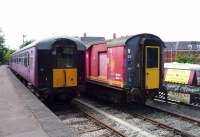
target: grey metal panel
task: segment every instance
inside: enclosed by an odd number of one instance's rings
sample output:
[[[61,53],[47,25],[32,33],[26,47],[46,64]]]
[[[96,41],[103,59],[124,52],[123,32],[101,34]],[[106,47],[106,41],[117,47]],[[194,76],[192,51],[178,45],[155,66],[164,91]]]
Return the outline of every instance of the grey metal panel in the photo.
[[[182,51],[186,50],[185,51],[200,50],[200,42],[198,41],[177,41],[175,42],[165,42],[166,48],[166,50],[171,50],[175,51],[178,50],[180,51],[184,50]]]
[[[162,40],[160,38],[155,35],[147,33],[142,33],[144,34],[133,35],[135,36],[129,36],[121,37],[116,39],[110,40],[107,41],[107,45],[108,47],[119,46],[123,46],[124,45],[125,46],[128,41],[134,38],[139,37],[144,39],[142,40],[141,41],[141,42],[146,39],[149,38],[156,38],[160,40],[161,42]],[[165,47],[164,44],[163,46]]]
[[[125,45],[126,41],[133,36],[124,36],[126,37],[122,37],[115,39],[105,41],[107,42],[107,46],[109,47],[120,46]]]
[[[91,42],[86,45],[87,49],[94,45],[99,44],[106,43],[106,41],[95,41]]]
[[[101,41],[105,41],[105,38],[103,37],[80,37],[80,39],[85,45],[86,43],[86,46],[90,43]]]
[[[196,64],[182,63],[172,62],[174,63],[166,63],[164,64],[164,68],[166,68],[171,69],[169,68],[174,69],[183,69],[192,70],[196,70],[200,71],[200,65]]]
[[[51,49],[53,45],[56,41],[63,40],[68,40],[75,43],[77,45],[77,49],[80,50],[85,50],[86,48],[84,44],[78,39],[69,37],[56,37],[58,38],[53,38],[41,41],[38,43],[36,45],[38,49],[43,49],[41,50],[46,49]]]
[[[139,87],[139,80],[140,82],[139,78],[139,74],[140,68],[141,67],[139,61],[140,63],[140,56],[139,56],[141,52],[140,53],[140,49],[138,45],[139,43],[139,39],[140,41],[139,37],[138,37],[133,40],[128,41],[127,44],[127,45],[131,45],[126,47],[126,55],[127,57],[126,56],[127,71],[126,69],[127,73],[126,77],[127,83],[128,85],[126,86],[131,87]],[[139,66],[137,65],[138,63],[139,65]]]
[[[21,49],[20,49],[13,53],[14,54],[20,51],[22,51],[29,48],[34,47],[35,47],[40,50],[46,50],[51,49],[54,43],[60,40],[68,40],[75,43],[77,47],[77,51],[78,50],[84,51],[86,49],[85,44],[78,39],[76,38],[68,37],[65,36],[61,37],[55,37],[49,38],[42,40],[36,41]]]

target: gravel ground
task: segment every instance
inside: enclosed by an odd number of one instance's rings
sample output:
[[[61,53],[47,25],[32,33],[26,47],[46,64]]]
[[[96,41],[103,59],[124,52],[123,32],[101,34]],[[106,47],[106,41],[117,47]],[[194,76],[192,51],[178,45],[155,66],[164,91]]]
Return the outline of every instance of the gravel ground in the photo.
[[[70,128],[73,132],[78,133],[79,136],[82,137],[118,137],[120,136],[115,133],[114,133],[106,128],[101,126],[100,124],[95,121],[92,120],[87,117],[86,116],[86,115],[77,109],[73,106],[67,105],[69,106],[64,105],[55,105],[54,108],[56,109],[52,109],[52,110],[63,122],[66,126]]]
[[[152,136],[172,137],[176,136],[178,137],[178,135],[175,135],[173,132],[159,127],[154,124],[145,121],[139,118],[135,117],[134,117],[128,113],[125,113],[117,109],[115,109],[111,106],[107,105],[107,103],[101,103],[94,101],[89,100],[84,98],[84,102],[85,101],[90,104],[91,104],[97,108],[115,117],[120,119],[129,124],[133,127],[135,127],[141,130],[142,131],[135,131],[131,128],[127,127],[120,123],[112,120],[113,119],[109,119],[106,117],[99,116],[97,117],[101,117],[102,120],[107,123],[113,123],[111,124],[114,128],[118,129],[124,133],[128,136],[132,137],[133,136],[146,136],[145,133],[147,133]],[[93,110],[89,110],[87,111],[91,111]],[[145,132],[144,134],[142,133]]]

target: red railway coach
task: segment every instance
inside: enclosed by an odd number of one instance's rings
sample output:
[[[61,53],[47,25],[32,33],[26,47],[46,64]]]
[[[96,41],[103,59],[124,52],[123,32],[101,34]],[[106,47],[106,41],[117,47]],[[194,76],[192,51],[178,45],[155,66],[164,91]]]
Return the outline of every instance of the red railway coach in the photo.
[[[112,88],[117,89],[120,93],[128,95],[127,101],[135,101],[144,102],[148,94],[150,96],[155,96],[158,91],[162,89],[163,73],[163,62],[162,55],[164,44],[162,40],[158,37],[154,35],[150,34],[139,34],[139,35],[124,37],[107,41],[100,42],[90,43],[86,52],[86,74],[87,82]]]

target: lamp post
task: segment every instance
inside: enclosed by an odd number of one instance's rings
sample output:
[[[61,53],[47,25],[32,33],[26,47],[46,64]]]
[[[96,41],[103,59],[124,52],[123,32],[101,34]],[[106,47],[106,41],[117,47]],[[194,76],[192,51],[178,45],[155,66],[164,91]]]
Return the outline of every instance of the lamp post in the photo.
[[[23,45],[25,42],[25,37],[28,35],[23,34]]]

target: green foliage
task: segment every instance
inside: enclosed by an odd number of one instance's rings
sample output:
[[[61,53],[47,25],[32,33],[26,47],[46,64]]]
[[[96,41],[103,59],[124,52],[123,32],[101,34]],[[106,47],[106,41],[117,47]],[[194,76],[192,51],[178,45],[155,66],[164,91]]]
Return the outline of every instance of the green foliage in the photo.
[[[14,52],[15,52],[15,50],[9,49],[7,49],[3,57],[4,62],[9,62],[11,54]]]
[[[195,55],[178,55],[176,58],[176,62],[181,63],[188,63],[195,64],[196,62],[195,63],[197,56]]]
[[[0,30],[0,64],[4,61],[3,58],[4,55],[6,50],[5,46],[5,42],[4,35],[2,32],[1,27]]]
[[[0,64],[2,64],[8,62],[10,58],[10,55],[15,51],[11,49],[9,49],[5,46],[5,42],[4,35],[0,27]]]
[[[33,40],[29,40],[25,41],[21,46],[20,44],[20,49],[32,43],[33,42],[35,41]]]

